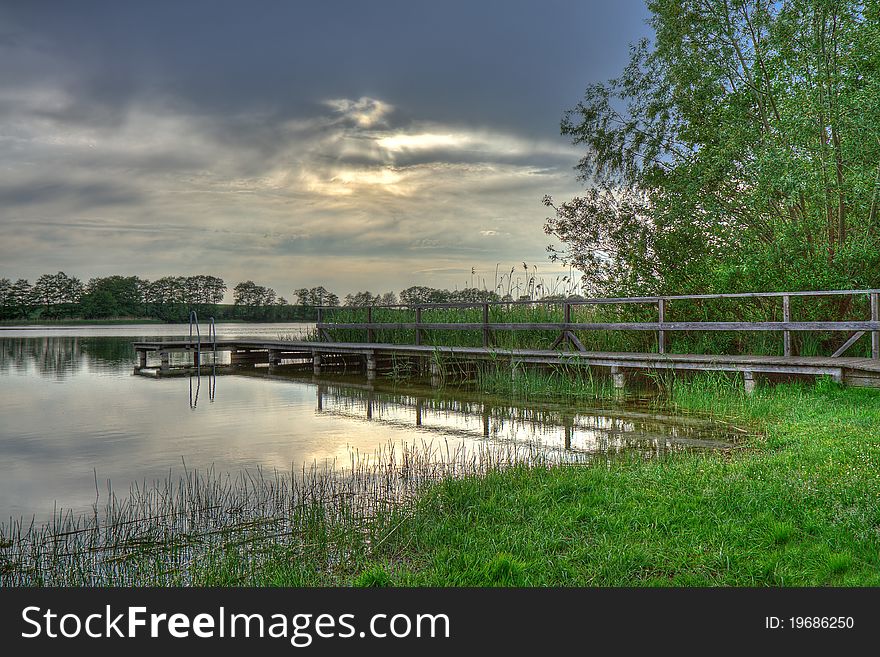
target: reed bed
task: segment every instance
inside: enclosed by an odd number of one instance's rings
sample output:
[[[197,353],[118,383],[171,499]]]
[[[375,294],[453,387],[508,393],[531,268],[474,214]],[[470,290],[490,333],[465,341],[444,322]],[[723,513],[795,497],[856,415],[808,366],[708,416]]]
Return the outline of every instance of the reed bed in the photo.
[[[783,355],[782,332],[668,331],[666,335],[667,353],[722,354]],[[754,299],[722,299],[678,300],[667,303],[665,320],[669,322],[714,321],[782,321],[781,298],[758,298]],[[867,297],[792,297],[791,316],[794,321],[864,320],[870,317]],[[647,353],[657,352],[657,334],[651,331],[576,331],[577,336],[588,351],[636,352]],[[571,305],[571,321],[575,323],[653,322],[659,318],[654,304],[590,305]],[[529,303],[507,304],[489,304],[489,323],[547,323],[564,321],[563,303],[559,301],[537,301]],[[499,349],[549,349],[559,335],[557,330],[515,331],[492,331],[492,344]],[[805,356],[830,355],[847,337],[838,332],[792,332],[794,353]],[[482,346],[482,330],[422,330],[422,344],[441,346]],[[482,323],[482,307],[468,308],[422,307],[421,318],[422,323]],[[417,321],[415,309],[404,307],[374,307],[372,313],[373,323],[409,323]],[[355,323],[367,321],[367,307],[339,307],[324,309],[324,322]],[[415,329],[374,328],[374,340],[381,343],[415,344]],[[361,329],[329,329],[333,340],[357,342],[366,341],[368,331]],[[870,356],[870,338],[865,335],[848,352],[849,356]]]
[[[553,465],[554,457],[529,444],[482,445],[468,450],[459,445],[422,443],[402,446],[389,445],[371,455],[352,453],[348,466],[314,464],[297,472],[243,472],[235,476],[188,469],[180,478],[132,486],[124,495],[109,491],[104,505],[95,504],[89,512],[57,511],[48,522],[13,520],[0,526],[0,586],[171,586],[215,584],[262,584],[282,567],[285,580],[305,585],[330,585],[344,582],[362,564],[396,545],[395,531],[413,512],[415,498],[426,487],[445,479],[478,476],[516,466],[531,467]]]

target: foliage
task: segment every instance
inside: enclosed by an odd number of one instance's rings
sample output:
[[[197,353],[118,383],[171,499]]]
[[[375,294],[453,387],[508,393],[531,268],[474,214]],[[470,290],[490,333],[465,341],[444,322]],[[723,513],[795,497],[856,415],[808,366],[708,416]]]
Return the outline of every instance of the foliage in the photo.
[[[460,290],[451,291],[447,289],[440,289],[423,286],[412,286],[400,292],[400,303],[409,306],[436,303],[474,303],[498,301],[502,299],[496,292],[473,287],[464,288]]]
[[[63,308],[68,309],[72,305],[80,302],[84,289],[82,282],[77,278],[67,276],[63,271],[56,274],[44,274],[37,279],[31,291],[31,300],[44,306],[47,316],[56,316],[63,315],[63,311],[52,313],[53,310],[59,311]]]
[[[299,305],[316,307],[319,306],[335,306],[339,305],[339,299],[337,295],[325,289],[324,286],[309,288],[300,288],[295,290],[294,293],[297,298]]]
[[[551,255],[580,268],[591,291],[610,294],[716,292],[754,290],[868,288],[880,286],[880,4],[875,0],[704,1],[698,0],[648,0],[656,39],[633,45],[629,64],[618,78],[588,87],[583,100],[563,117],[562,132],[586,150],[578,166],[580,177],[591,186],[583,198],[561,204],[545,199],[556,215],[546,221],[545,230],[567,246]]]

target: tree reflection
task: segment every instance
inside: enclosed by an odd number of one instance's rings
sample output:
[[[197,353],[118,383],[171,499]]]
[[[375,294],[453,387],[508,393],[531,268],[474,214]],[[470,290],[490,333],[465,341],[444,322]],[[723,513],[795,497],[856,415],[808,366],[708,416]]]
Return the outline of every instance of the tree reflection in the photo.
[[[36,338],[0,338],[0,372],[32,372],[44,377],[60,380],[77,373],[86,368],[103,372],[121,372],[126,370],[134,360],[135,355],[131,345],[131,337],[118,338],[114,337],[91,338],[87,337],[40,337]]]

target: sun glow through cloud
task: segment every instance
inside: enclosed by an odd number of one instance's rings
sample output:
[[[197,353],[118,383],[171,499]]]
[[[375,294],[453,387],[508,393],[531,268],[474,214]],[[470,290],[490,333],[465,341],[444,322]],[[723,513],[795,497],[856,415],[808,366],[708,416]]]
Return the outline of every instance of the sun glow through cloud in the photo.
[[[473,141],[467,135],[439,134],[424,133],[426,134],[399,134],[375,140],[379,146],[392,152],[396,151],[445,148],[463,148]]]
[[[291,255],[299,267],[317,252],[332,268],[312,266],[304,276],[315,283],[334,285],[334,276],[316,276],[318,270],[344,277],[352,273],[342,254],[353,250],[363,261],[359,268],[382,267],[378,280],[399,280],[396,288],[420,282],[411,278],[413,271],[463,271],[480,264],[489,237],[500,248],[517,248],[517,260],[535,260],[544,253],[532,234],[541,227],[540,197],[570,183],[569,163],[575,161],[571,151],[552,144],[529,141],[502,131],[474,130],[427,120],[400,119],[393,103],[369,97],[324,101],[322,113],[290,118],[272,127],[260,112],[241,114],[218,125],[147,102],[134,103],[116,126],[69,125],[31,113],[34,102],[55,96],[46,90],[14,99],[21,108],[14,138],[0,138],[0,153],[15,174],[0,184],[0,196],[8,208],[16,207],[17,247],[0,245],[0,259],[14,264],[18,253],[43,249],[51,242],[72,261],[85,261],[97,235],[125,236],[125,244],[151,255],[151,266],[177,272],[179,234],[200,231],[200,262],[253,255],[240,277],[270,282]],[[87,276],[128,271],[126,260],[106,262],[106,271],[84,272],[60,262],[56,267]],[[46,241],[45,232],[52,224],[70,227]],[[421,282],[451,287],[457,283],[436,279]],[[437,267],[424,268],[426,249]],[[499,228],[497,216],[509,216]],[[140,269],[131,273],[157,275]]]

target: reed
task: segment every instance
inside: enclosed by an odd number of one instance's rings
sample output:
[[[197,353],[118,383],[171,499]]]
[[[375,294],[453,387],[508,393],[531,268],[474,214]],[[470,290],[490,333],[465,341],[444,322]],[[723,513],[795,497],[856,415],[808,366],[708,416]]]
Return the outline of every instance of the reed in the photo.
[[[666,331],[667,353],[783,355],[783,344],[781,332]],[[666,304],[666,321],[779,321],[783,319],[780,299],[724,299],[678,300]],[[792,318],[797,321],[842,320],[863,320],[871,315],[866,300],[859,297],[847,298],[845,308],[835,299],[793,297],[792,302]],[[656,333],[648,331],[576,331],[576,335],[588,351],[652,353],[658,350]],[[576,323],[657,322],[657,309],[653,304],[593,305],[573,304],[571,308],[571,322]],[[564,321],[563,301],[535,301],[529,303],[507,304],[489,304],[489,323],[556,323]],[[415,344],[415,331],[381,327],[382,323],[409,323],[417,321],[414,307],[377,307],[372,308],[375,342],[395,344]],[[558,331],[549,329],[524,331],[492,331],[492,344],[499,349],[549,349],[559,335]],[[806,356],[831,354],[846,337],[833,332],[823,333],[795,332],[792,336],[794,353]],[[483,318],[481,307],[443,307],[423,306],[420,320],[425,323],[480,323]],[[482,346],[482,330],[422,330],[422,344],[441,346]],[[368,321],[367,307],[339,307],[324,309],[324,321],[334,323],[359,323]],[[331,329],[330,334],[334,341],[364,342],[368,338],[366,329]],[[870,356],[870,336],[865,335],[848,352],[849,356]]]
[[[391,539],[395,528],[412,513],[413,501],[425,487],[447,478],[479,476],[516,465],[550,465],[554,458],[529,445],[488,445],[469,450],[451,444],[424,444],[404,446],[389,445],[372,455],[352,453],[350,463],[341,468],[336,464],[313,465],[296,472],[242,472],[236,476],[208,471],[186,471],[180,478],[136,485],[121,494],[110,489],[103,504],[96,503],[88,513],[60,510],[46,523],[14,518],[0,527],[0,586],[165,586],[211,584],[254,584],[283,575],[285,581],[306,585],[327,585],[345,581],[358,567],[397,545]]]

